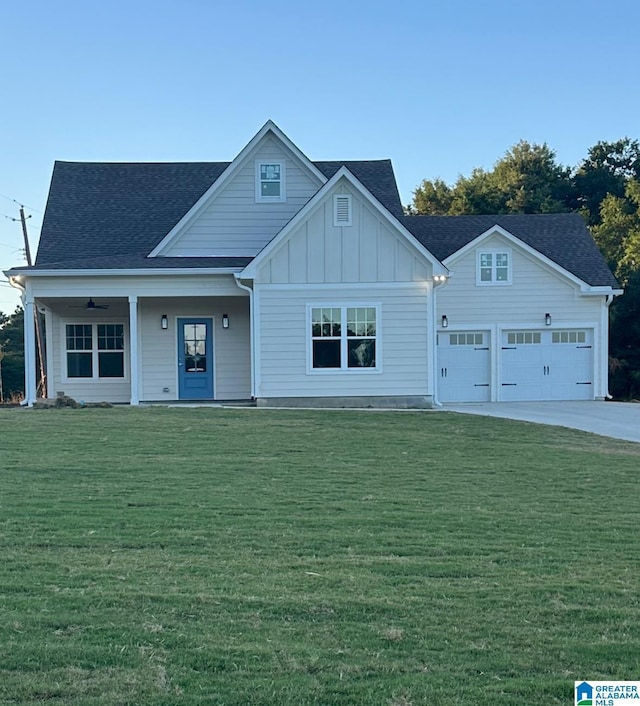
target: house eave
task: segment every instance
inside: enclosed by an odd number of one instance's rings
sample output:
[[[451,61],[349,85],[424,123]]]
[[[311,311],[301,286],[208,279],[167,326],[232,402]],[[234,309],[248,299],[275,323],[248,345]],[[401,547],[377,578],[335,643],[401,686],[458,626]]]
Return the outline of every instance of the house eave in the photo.
[[[230,267],[226,268],[158,268],[148,269],[144,268],[134,269],[55,269],[47,270],[43,269],[31,270],[27,268],[23,270],[15,269],[4,271],[5,276],[15,279],[19,277],[29,278],[36,277],[74,277],[89,276],[93,277],[116,276],[147,276],[170,275],[191,275],[195,274],[218,275],[234,275],[243,271],[244,267]]]

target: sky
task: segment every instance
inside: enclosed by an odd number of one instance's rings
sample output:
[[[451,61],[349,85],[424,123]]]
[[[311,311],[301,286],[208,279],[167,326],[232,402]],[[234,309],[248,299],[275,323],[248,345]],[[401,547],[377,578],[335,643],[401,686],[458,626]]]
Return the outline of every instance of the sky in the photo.
[[[25,263],[17,204],[25,204],[32,254],[36,251],[54,161],[231,161],[267,120],[272,119],[311,160],[391,158],[404,204],[410,203],[413,191],[423,179],[441,178],[450,183],[477,167],[489,168],[521,139],[550,145],[561,164],[576,166],[598,140],[640,139],[640,4],[635,0],[452,0],[437,2],[429,0],[326,0],[314,3],[288,0],[219,2],[215,0],[111,0],[101,3],[84,0],[0,2],[0,271]],[[18,296],[0,276],[0,312],[11,313],[18,303]]]

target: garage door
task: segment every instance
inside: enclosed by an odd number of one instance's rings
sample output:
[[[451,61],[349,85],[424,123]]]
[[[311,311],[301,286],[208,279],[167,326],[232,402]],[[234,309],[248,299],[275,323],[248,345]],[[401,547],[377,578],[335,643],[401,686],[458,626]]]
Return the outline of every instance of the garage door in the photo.
[[[490,400],[490,363],[489,332],[475,331],[473,332],[450,332],[438,334],[438,362],[437,373],[438,397],[441,402],[478,402]]]
[[[570,400],[593,399],[593,330],[545,330],[516,330],[504,331],[502,335],[500,392],[502,401],[535,400]]]

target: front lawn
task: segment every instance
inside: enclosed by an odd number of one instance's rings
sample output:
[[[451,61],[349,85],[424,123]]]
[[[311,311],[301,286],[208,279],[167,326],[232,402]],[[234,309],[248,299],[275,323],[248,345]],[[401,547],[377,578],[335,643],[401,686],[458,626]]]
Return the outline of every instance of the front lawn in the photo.
[[[121,408],[111,409],[0,411],[0,704],[223,706],[322,706],[515,705],[572,703],[574,679],[637,679],[640,672],[639,517],[640,444],[605,439],[570,430],[447,413]]]

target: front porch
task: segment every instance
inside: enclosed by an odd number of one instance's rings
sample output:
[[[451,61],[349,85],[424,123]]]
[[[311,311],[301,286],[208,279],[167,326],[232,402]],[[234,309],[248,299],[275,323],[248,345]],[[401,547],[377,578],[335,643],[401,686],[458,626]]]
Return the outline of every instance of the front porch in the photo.
[[[252,396],[251,369],[250,299],[248,293],[238,288],[232,296],[141,296],[137,294],[99,296],[95,287],[82,296],[43,296],[25,299],[25,321],[33,321],[32,312],[36,306],[45,316],[47,398],[53,398],[63,394],[82,402],[139,403],[204,402],[250,400]],[[32,325],[24,330],[27,355],[27,402],[32,405],[36,399],[35,356],[35,337]]]

